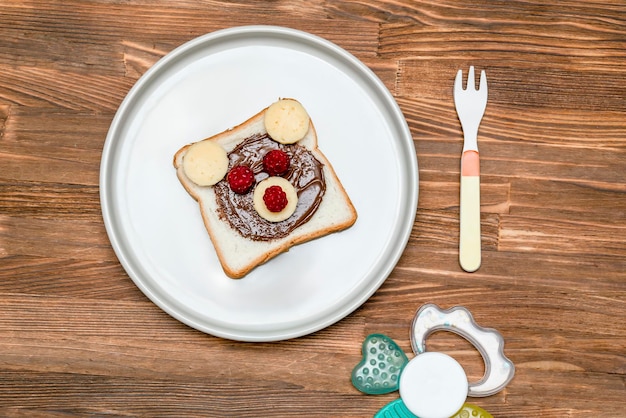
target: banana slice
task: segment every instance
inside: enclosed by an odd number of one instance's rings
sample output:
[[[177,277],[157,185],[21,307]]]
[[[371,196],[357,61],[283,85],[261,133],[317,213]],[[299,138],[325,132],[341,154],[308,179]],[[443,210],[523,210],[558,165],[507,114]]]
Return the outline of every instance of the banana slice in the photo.
[[[265,113],[264,123],[269,136],[276,141],[283,144],[291,144],[296,142],[303,138],[307,133],[309,129],[310,121],[309,115],[301,104],[297,101],[293,99],[282,99],[269,106]]]
[[[271,222],[280,222],[290,217],[295,211],[297,205],[298,199],[297,193],[289,181],[284,178],[275,176],[273,177],[269,177],[257,184],[253,196],[253,201],[254,207],[261,217]],[[287,196],[287,206],[279,212],[272,212],[267,208],[263,199],[266,189],[272,186],[280,186]]]
[[[183,160],[183,169],[186,176],[199,186],[211,186],[223,179],[227,172],[229,160],[225,149],[215,142],[205,140],[193,144],[188,148]]]

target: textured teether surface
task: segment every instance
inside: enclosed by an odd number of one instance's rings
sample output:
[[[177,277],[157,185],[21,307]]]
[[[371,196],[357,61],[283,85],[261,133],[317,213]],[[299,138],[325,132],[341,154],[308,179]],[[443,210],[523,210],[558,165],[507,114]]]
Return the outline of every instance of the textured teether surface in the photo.
[[[405,405],[401,399],[397,399],[389,403],[379,410],[374,416],[374,418],[418,418],[408,410]]]
[[[400,398],[389,403],[379,410],[374,416],[374,418],[419,418],[408,410]],[[493,418],[493,416],[485,410],[477,406],[471,404],[465,403],[461,409],[454,415],[449,418]]]
[[[460,411],[457,412],[452,418],[493,418],[493,416],[485,410],[477,406],[466,403],[463,406]]]
[[[362,392],[369,394],[383,394],[398,390],[401,371],[408,362],[408,359],[404,353],[392,339],[382,334],[371,334],[365,340],[362,346],[362,359],[353,370],[352,375],[352,382],[355,387]]]

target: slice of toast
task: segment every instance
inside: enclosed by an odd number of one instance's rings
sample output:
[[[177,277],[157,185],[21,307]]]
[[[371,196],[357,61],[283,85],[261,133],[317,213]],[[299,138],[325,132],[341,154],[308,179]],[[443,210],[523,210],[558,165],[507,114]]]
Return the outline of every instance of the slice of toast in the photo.
[[[296,143],[308,149],[321,164],[326,188],[318,207],[311,217],[305,222],[291,231],[286,237],[263,240],[257,240],[245,237],[220,215],[220,211],[214,186],[199,186],[186,175],[183,166],[185,155],[191,144],[184,146],[175,154],[173,163],[179,180],[190,195],[199,203],[203,221],[211,239],[224,272],[231,278],[241,278],[257,266],[288,250],[293,246],[331,233],[343,230],[354,224],[357,218],[357,212],[330,163],[318,147],[316,132],[312,122],[309,122],[309,128],[306,135]],[[237,126],[202,141],[215,141],[229,153],[250,136],[267,134],[264,121],[267,108]]]

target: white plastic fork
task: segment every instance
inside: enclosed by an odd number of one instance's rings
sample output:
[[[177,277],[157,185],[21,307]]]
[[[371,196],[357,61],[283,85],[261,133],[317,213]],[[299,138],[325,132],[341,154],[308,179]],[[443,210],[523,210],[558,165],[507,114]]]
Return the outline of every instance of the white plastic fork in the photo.
[[[467,88],[463,89],[462,83],[463,79],[462,70],[458,71],[454,84],[454,100],[456,109],[464,134],[464,143],[461,161],[460,199],[460,226],[459,263],[466,272],[475,272],[481,266],[481,239],[480,216],[480,167],[477,140],[478,129],[486,108],[488,93],[486,73],[482,69],[478,91],[475,87],[474,67],[470,66],[468,74]]]

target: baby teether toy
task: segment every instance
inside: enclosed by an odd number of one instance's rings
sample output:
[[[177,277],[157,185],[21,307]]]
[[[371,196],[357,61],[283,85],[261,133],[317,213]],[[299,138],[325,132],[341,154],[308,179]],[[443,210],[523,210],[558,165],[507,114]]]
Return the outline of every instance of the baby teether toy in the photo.
[[[386,405],[377,412],[374,418],[415,418],[415,415],[408,410],[404,404],[402,399],[396,399]],[[483,409],[477,406],[466,403],[462,407],[458,412],[450,418],[493,418],[493,416]]]
[[[494,329],[484,328],[477,325],[469,311],[461,306],[444,311],[434,304],[427,304],[418,310],[413,321],[411,331],[411,345],[416,356],[409,361],[406,355],[392,339],[382,334],[371,334],[365,340],[362,347],[363,358],[352,371],[352,383],[360,391],[369,394],[382,394],[399,390],[400,398],[386,405],[376,414],[374,418],[466,418],[493,418],[490,414],[483,409],[465,402],[467,397],[483,397],[492,395],[500,391],[510,382],[514,375],[514,365],[503,353],[504,341],[501,335]],[[425,339],[432,333],[441,330],[455,333],[465,338],[476,347],[483,357],[485,364],[485,375],[477,382],[468,382],[464,369],[456,360],[446,354],[426,351]]]
[[[404,352],[399,348],[395,342],[388,337],[381,334],[372,334],[367,337],[364,342],[362,347],[363,359],[354,369],[352,375],[352,382],[360,391],[370,394],[382,394],[391,392],[399,389],[399,379],[401,371],[409,361]]]

